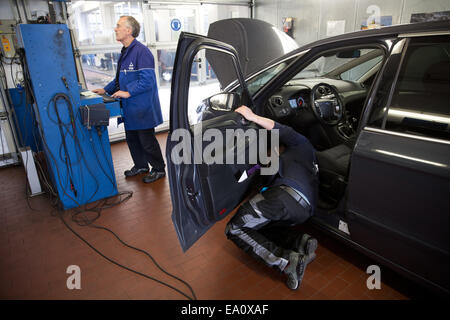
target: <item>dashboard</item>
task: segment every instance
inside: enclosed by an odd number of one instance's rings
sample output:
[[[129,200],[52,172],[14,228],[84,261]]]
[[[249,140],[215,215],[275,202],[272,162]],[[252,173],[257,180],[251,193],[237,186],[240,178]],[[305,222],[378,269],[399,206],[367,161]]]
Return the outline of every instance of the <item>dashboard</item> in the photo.
[[[306,88],[292,87],[284,87],[281,91],[274,95],[269,99],[269,107],[273,115],[277,118],[281,118],[295,114],[296,114],[302,110],[307,110],[309,102],[309,96],[310,90]]]
[[[329,85],[336,89],[344,106],[353,104],[352,102],[358,101],[361,108],[368,90],[358,83],[348,81],[325,78],[315,78],[313,79],[293,79],[276,91],[268,100],[266,111],[268,116],[277,121],[287,123],[295,123],[295,126],[307,126],[317,122],[312,110],[311,101],[311,89],[316,85],[320,83],[324,83]],[[326,96],[333,93],[325,86],[318,86],[317,91],[320,96]]]

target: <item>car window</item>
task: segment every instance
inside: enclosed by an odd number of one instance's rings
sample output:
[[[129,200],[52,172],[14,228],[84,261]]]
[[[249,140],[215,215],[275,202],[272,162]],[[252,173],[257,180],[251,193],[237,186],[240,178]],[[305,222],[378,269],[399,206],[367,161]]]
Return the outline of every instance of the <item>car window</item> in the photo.
[[[290,58],[290,60],[282,62],[258,74],[247,81],[247,84],[249,92],[252,96],[261,88],[273,78],[283,70],[284,70],[291,60]]]
[[[344,76],[343,80],[350,80],[354,81],[360,78],[364,74],[380,60],[383,58],[381,49],[366,49],[361,49],[340,50],[320,56],[300,71],[293,79],[300,79],[322,77],[332,76],[332,77],[345,75]],[[379,60],[375,61],[367,61],[366,57],[370,54],[374,54],[375,52]],[[336,70],[339,74],[334,74]]]
[[[211,49],[202,49],[197,52],[191,66],[191,72],[188,95],[188,119],[190,125],[194,125],[202,121],[219,116],[232,110],[235,103],[239,103],[241,95],[221,95],[223,91],[217,78],[215,68],[208,62],[208,57],[214,57],[220,60],[224,68],[228,68],[235,71],[235,78],[238,78],[235,66],[231,55]],[[207,68],[206,78],[203,78],[200,69],[203,65]]]
[[[357,81],[374,66],[383,59],[383,52],[379,49],[358,49],[360,50],[343,51],[337,52],[327,56],[322,56],[315,60],[295,76],[293,79],[321,77],[327,75],[340,68],[342,71],[339,76],[344,77],[343,80]],[[248,90],[251,95],[253,95],[273,78],[285,69],[294,58],[286,60],[258,74],[247,81]],[[369,54],[374,54],[378,56],[368,61],[364,57]],[[362,63],[355,66],[349,63],[358,59],[362,61]],[[347,70],[345,67],[346,65],[352,65]]]
[[[413,38],[409,42],[396,84],[385,122],[385,129],[444,139],[450,139],[450,54],[450,37],[446,36],[433,36],[435,37]]]
[[[384,117],[386,113],[386,107],[393,83],[401,61],[402,53],[403,48],[406,42],[406,39],[398,39],[393,41],[391,52],[384,65],[379,79],[377,80],[373,98],[371,100],[373,104],[369,104],[370,110],[369,117],[367,120],[367,124],[372,127],[378,128],[382,128]]]
[[[382,55],[381,55],[374,58],[348,70],[340,74],[340,79],[345,80],[353,81],[357,81],[362,78],[363,74],[364,75],[375,66],[382,61],[383,57]]]

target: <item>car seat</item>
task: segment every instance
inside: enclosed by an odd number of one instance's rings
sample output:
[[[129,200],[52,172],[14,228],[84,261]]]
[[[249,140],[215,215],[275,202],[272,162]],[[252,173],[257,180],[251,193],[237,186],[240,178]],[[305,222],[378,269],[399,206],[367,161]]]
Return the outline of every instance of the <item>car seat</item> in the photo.
[[[320,188],[319,189],[320,199],[325,201],[330,206],[335,206],[344,195],[348,179],[348,174],[352,150],[347,144],[341,144],[323,151],[317,152],[316,153],[319,169]],[[320,203],[324,206],[323,202]]]

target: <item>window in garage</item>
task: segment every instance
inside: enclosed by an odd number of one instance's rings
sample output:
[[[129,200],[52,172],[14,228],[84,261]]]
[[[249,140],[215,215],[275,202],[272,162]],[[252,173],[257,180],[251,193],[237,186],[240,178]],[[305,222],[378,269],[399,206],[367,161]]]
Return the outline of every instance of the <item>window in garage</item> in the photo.
[[[231,5],[226,1],[217,1],[217,4],[198,4],[194,2],[189,2],[185,4],[175,4],[159,2],[150,4],[144,7],[144,17],[149,20],[150,31],[147,42],[155,58],[155,64],[163,117],[164,122],[169,120],[169,111],[172,73],[179,35],[183,31],[207,36],[209,25],[217,20],[242,17],[246,18],[250,16],[250,8],[247,3],[242,2]],[[207,59],[201,53],[197,57],[193,67],[190,87],[194,90],[200,92],[208,92],[211,83],[217,82],[216,76],[212,68]]]
[[[141,32],[138,40],[148,46],[155,59],[155,68],[164,123],[156,130],[165,129],[168,125],[172,73],[178,39],[182,31],[207,35],[209,24],[218,20],[241,17],[250,17],[250,6],[248,1],[216,1],[212,3],[202,3],[198,1],[181,2],[157,1],[85,1],[73,0],[68,5],[68,12],[70,16],[70,23],[74,31],[76,42],[81,54],[82,66],[87,89],[92,89],[103,87],[114,78],[121,45],[115,39],[114,28],[119,17],[123,15],[131,15],[137,19],[141,26]],[[216,80],[216,76],[208,62],[203,56],[204,63],[195,64],[193,72],[192,87],[199,92],[206,92],[211,84]],[[123,126],[117,126],[115,119],[111,119],[111,124],[108,128],[111,141],[124,138]],[[174,21],[180,22],[178,26]]]
[[[120,16],[125,15],[131,15],[137,19],[141,26],[141,32],[138,38],[141,42],[145,41],[145,31],[143,23],[144,20],[141,3],[134,1],[124,2],[88,1],[73,1],[68,8],[71,22],[77,41],[77,45],[82,49],[86,46],[113,45],[118,45],[115,39],[114,30],[116,23]]]

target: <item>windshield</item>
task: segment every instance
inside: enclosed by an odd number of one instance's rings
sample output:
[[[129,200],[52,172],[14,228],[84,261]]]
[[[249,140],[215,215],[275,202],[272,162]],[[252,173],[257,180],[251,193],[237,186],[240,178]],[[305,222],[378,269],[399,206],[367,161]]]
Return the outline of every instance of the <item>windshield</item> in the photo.
[[[299,72],[293,79],[299,79],[323,77],[353,81],[358,81],[371,70],[375,67],[377,67],[383,58],[383,52],[381,49],[365,48],[353,50],[343,50],[329,54],[323,55],[316,59]],[[250,95],[252,96],[264,86],[273,78],[284,70],[292,61],[299,57],[297,56],[273,66],[257,74],[247,81],[247,84]],[[241,93],[242,89],[239,87],[236,91]]]
[[[382,55],[381,55],[374,58],[344,72],[340,74],[340,79],[345,80],[354,81],[358,81],[369,71],[374,67],[376,66],[382,61],[383,57]]]
[[[252,79],[248,80],[247,84],[249,92],[252,96],[261,88],[275,76],[285,69],[288,64],[291,60],[289,60],[276,65],[264,71],[252,78]]]
[[[299,79],[323,77],[336,78],[344,80],[357,81],[380,61],[381,61],[383,52],[379,49],[353,49],[351,50],[343,50],[329,54],[323,55],[316,59],[299,72],[293,79]]]

